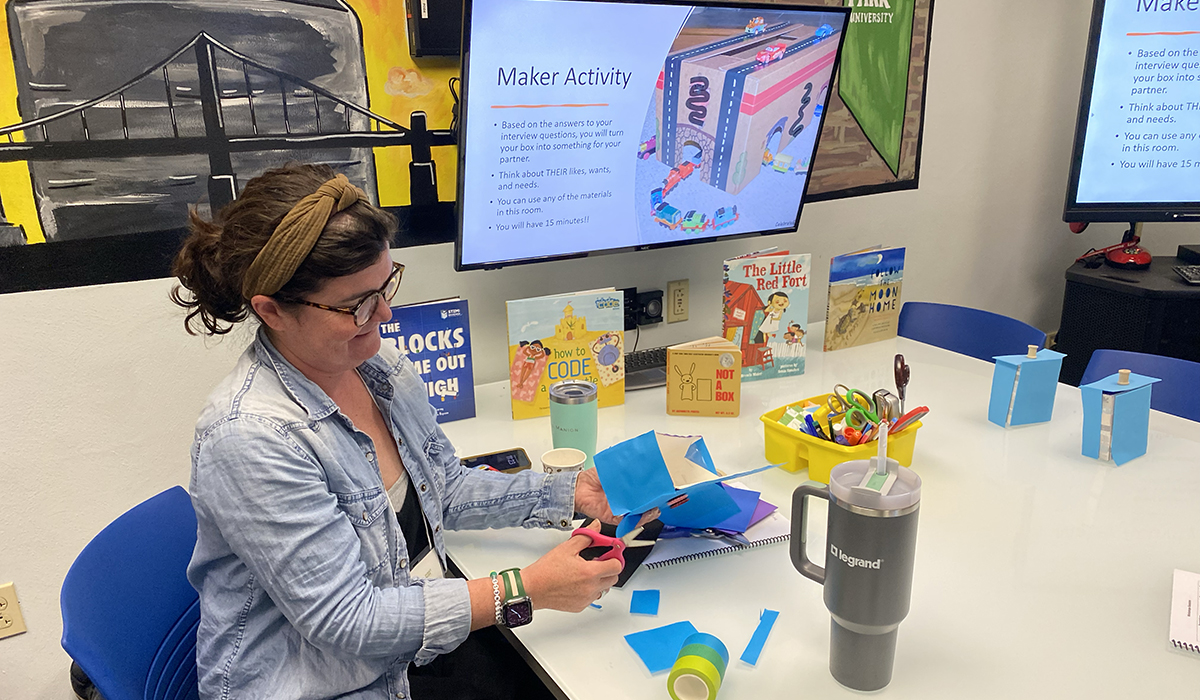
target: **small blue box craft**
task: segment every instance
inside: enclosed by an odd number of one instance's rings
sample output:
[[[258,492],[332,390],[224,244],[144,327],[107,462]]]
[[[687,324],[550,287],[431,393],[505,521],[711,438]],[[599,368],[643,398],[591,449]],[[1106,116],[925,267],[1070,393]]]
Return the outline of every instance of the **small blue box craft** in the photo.
[[[1026,355],[995,356],[995,366],[988,412],[988,420],[1002,427],[1007,427],[1051,421],[1056,390],[1064,354],[1043,348],[1033,357]]]
[[[1097,381],[1080,387],[1084,411],[1082,446],[1083,455],[1104,460],[1111,460],[1119,466],[1146,453],[1147,448],[1149,416],[1152,385],[1161,379],[1130,373],[1127,384],[1119,384],[1119,374],[1114,374]]]

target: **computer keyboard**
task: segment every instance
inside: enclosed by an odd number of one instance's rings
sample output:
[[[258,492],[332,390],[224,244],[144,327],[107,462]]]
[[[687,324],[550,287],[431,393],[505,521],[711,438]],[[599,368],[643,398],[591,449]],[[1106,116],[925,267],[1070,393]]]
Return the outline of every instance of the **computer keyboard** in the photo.
[[[627,391],[666,385],[666,352],[666,346],[635,351],[625,354],[625,387]]]
[[[1200,265],[1186,265],[1184,266],[1176,266],[1172,268],[1186,283],[1193,285],[1200,285]]]

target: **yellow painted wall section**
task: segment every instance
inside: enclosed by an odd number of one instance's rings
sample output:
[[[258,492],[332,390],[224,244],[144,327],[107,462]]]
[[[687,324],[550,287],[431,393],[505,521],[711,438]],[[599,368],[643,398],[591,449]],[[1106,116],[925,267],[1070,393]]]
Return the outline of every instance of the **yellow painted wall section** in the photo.
[[[38,217],[27,161],[0,163],[0,200],[3,204],[5,217],[11,223],[23,226],[29,243],[40,243],[46,241]],[[17,87],[11,47],[0,51],[0,127],[22,122],[17,105]],[[0,11],[0,36],[10,37],[7,25],[7,13]],[[16,133],[13,140],[23,140],[23,133]]]
[[[451,125],[453,98],[448,88],[448,80],[459,75],[458,57],[442,57],[413,59],[409,52],[404,0],[345,0],[359,17],[362,27],[368,87],[372,111],[407,126],[412,111],[425,110],[429,129],[447,128]],[[408,165],[411,159],[408,147],[375,148],[379,201],[383,206],[402,206],[410,204]],[[456,197],[457,151],[452,147],[437,147],[432,150],[438,178],[438,196],[440,201],[453,201]]]

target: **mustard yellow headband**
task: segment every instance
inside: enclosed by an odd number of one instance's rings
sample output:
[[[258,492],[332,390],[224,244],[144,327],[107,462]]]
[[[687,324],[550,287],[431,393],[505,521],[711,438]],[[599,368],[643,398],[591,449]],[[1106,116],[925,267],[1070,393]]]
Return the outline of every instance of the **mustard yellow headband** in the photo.
[[[319,186],[316,192],[301,199],[284,217],[250,266],[245,276],[242,291],[243,297],[248,300],[257,295],[273,295],[287,283],[310,252],[333,214],[342,211],[360,200],[367,201],[367,195],[341,174]]]

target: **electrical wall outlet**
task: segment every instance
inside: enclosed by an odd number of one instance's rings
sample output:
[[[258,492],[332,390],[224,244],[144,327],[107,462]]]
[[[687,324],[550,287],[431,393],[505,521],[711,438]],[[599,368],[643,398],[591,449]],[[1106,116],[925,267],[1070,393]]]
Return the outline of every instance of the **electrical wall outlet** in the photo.
[[[0,639],[20,634],[27,631],[23,617],[21,613],[13,582],[0,585]]]
[[[667,318],[668,324],[688,320],[689,298],[689,280],[685,279],[667,282]]]

